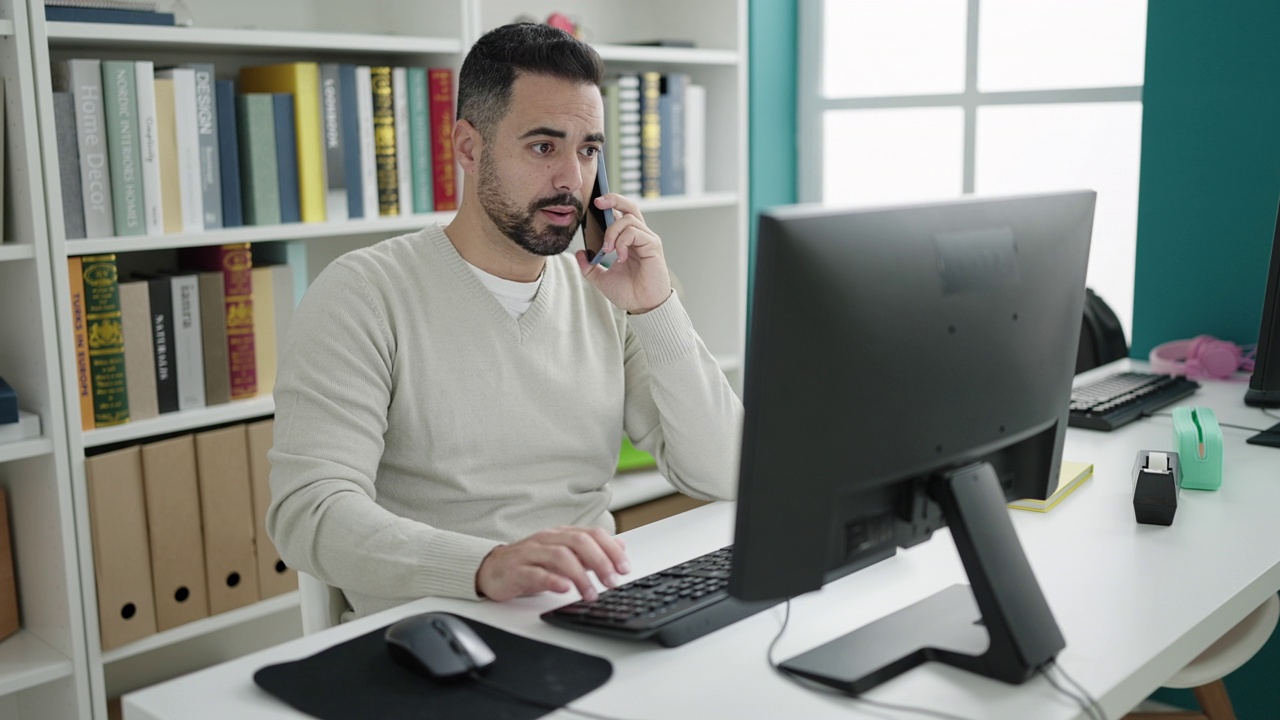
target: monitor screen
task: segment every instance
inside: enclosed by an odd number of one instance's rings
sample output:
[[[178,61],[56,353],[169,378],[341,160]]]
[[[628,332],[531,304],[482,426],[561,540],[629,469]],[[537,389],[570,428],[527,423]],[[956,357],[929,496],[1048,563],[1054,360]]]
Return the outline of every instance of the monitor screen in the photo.
[[[1247,405],[1262,407],[1280,407],[1280,211],[1278,211],[1268,276],[1264,297],[1255,365],[1245,397]]]
[[[1083,308],[1095,192],[1083,191],[1011,198],[973,199],[892,208],[844,209],[798,206],[767,212],[760,217],[744,380],[744,422],[731,594],[747,600],[793,597],[929,538],[934,531],[949,524],[974,588],[953,604],[977,604],[990,628],[1003,622],[992,614],[1013,614],[1010,642],[1024,655],[1003,671],[1014,682],[1062,648],[1062,640],[1008,522],[1006,502],[1020,498],[1045,498],[1060,463]],[[978,576],[971,563],[1000,565],[996,578]],[[856,692],[869,687],[860,678],[829,683]],[[990,656],[987,665],[1009,660]]]

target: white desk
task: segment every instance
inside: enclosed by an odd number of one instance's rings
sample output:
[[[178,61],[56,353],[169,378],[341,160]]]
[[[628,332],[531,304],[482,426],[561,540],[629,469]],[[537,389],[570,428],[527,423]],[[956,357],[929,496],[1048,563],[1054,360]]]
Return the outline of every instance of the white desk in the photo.
[[[1182,491],[1174,524],[1170,527],[1137,525],[1132,511],[1131,468],[1138,449],[1171,449],[1171,419],[1157,416],[1110,433],[1070,430],[1064,457],[1095,463],[1095,475],[1049,514],[1013,511],[1015,526],[1068,644],[1058,662],[1101,703],[1110,719],[1121,716],[1280,587],[1280,450],[1244,444],[1247,431],[1224,428],[1227,449],[1222,490],[1215,492]],[[254,686],[251,674],[261,666],[303,657],[408,615],[431,610],[447,610],[541,640],[610,658],[615,674],[603,687],[573,703],[575,708],[632,719],[898,717],[852,700],[806,691],[778,676],[765,664],[766,649],[781,625],[781,605],[677,649],[603,639],[553,628],[537,619],[540,612],[568,601],[568,596],[544,595],[501,604],[425,599],[125,696],[126,720],[226,719],[296,720],[302,716]],[[948,532],[932,540],[793,602],[791,623],[777,650],[782,660],[965,579]],[[867,696],[880,701],[927,707],[965,717],[1051,720],[1086,717],[1079,707],[1054,691],[1042,677],[1014,687],[929,663],[875,689]],[[720,502],[625,534],[635,576],[649,573],[731,542],[734,505]],[[1263,428],[1277,421],[1243,404],[1243,383],[1211,383],[1186,402],[1214,407],[1221,422]]]

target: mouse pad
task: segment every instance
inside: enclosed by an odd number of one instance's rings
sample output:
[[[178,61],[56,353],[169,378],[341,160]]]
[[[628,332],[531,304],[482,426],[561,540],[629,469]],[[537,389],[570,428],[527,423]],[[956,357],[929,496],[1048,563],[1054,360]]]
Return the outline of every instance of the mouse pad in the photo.
[[[437,683],[395,662],[386,649],[384,627],[300,660],[264,667],[254,674],[256,684],[291,706],[321,720],[349,720],[355,718],[378,718],[386,720],[468,719],[481,720],[532,720],[552,711],[515,700],[467,679],[451,684]],[[483,675],[492,683],[558,708],[605,684],[613,672],[609,660],[530,639],[462,617],[493,650],[497,659]]]

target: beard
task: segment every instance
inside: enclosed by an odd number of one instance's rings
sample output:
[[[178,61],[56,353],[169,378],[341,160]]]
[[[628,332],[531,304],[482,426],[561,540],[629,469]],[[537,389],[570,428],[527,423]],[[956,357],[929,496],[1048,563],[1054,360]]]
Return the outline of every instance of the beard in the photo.
[[[499,231],[519,247],[535,255],[544,256],[558,255],[567,249],[584,218],[584,209],[581,201],[570,193],[533,201],[525,208],[520,208],[503,194],[498,176],[491,155],[486,154],[481,158],[478,182],[478,199],[483,210]],[[552,206],[570,206],[576,209],[577,222],[565,226],[549,225],[542,231],[537,231],[535,223],[541,209]]]

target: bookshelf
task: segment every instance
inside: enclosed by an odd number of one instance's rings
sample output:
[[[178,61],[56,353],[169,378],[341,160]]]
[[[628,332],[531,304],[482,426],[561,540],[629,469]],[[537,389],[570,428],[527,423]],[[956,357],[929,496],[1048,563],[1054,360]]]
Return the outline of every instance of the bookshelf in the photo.
[[[482,32],[526,14],[541,19],[554,9],[579,21],[611,72],[681,71],[707,90],[706,187],[700,194],[641,199],[647,222],[660,234],[693,322],[735,386],[739,387],[745,331],[747,265],[746,0],[673,1],[567,0],[550,7],[525,0],[287,0],[185,0],[192,27],[171,27],[45,22],[43,0],[0,0],[0,47],[7,48],[0,66],[6,81],[9,137],[6,224],[22,244],[0,243],[0,308],[23,307],[0,318],[0,330],[17,341],[0,346],[0,372],[35,398],[44,426],[44,437],[0,449],[0,485],[30,488],[10,499],[26,520],[14,529],[20,568],[46,568],[39,581],[22,575],[24,622],[20,643],[0,642],[0,717],[106,719],[108,698],[297,636],[301,631],[297,593],[278,596],[105,651],[101,648],[84,458],[110,448],[269,416],[275,408],[269,395],[82,432],[71,343],[68,257],[116,252],[122,268],[149,269],[171,264],[180,249],[243,242],[290,265],[297,296],[330,261],[344,252],[451,218],[452,213],[237,228],[194,233],[68,240],[63,225],[50,64],[70,57],[153,61],[156,65],[213,62],[219,79],[235,78],[242,67],[300,60],[459,68],[467,48]],[[656,472],[619,478],[615,510],[671,493]],[[626,44],[670,37],[673,26],[696,47],[653,47]],[[49,482],[26,484],[24,475],[43,475]],[[19,197],[11,189],[25,184],[31,191]]]

